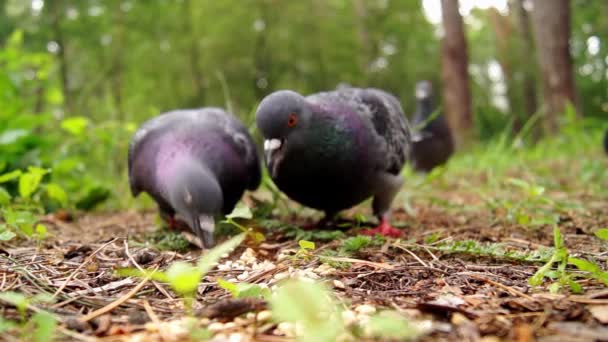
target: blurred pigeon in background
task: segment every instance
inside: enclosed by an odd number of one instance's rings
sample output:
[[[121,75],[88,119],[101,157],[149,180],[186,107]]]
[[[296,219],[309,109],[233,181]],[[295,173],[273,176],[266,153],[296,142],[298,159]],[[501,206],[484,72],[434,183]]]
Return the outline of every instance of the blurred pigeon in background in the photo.
[[[608,155],[608,129],[607,129],[604,135],[603,146],[604,144],[604,150]]]
[[[246,189],[253,190],[259,186],[261,179],[261,169],[255,145],[247,129],[231,114],[219,108],[203,108],[191,110],[177,110],[162,114],[147,121],[138,129],[131,141],[128,154],[129,180],[132,194],[136,196],[141,192],[147,192],[157,203],[162,217],[170,222],[176,219],[183,221],[196,233],[204,247],[208,248],[214,245],[215,217],[230,213]]]
[[[433,88],[431,82],[424,80],[417,83],[415,94],[417,102],[416,110],[413,121],[415,127],[412,139],[413,141],[412,153],[414,168],[419,171],[427,172],[440,165],[445,164],[454,151],[454,145],[452,135],[447,122],[443,114],[439,113],[435,113],[437,109],[434,98]]]
[[[291,90],[277,91],[265,97],[259,106],[256,115],[256,122],[265,139],[264,146],[267,167],[276,185],[291,198],[304,205],[326,212],[325,220],[331,220],[337,212],[355,205],[373,195],[373,212],[380,221],[378,228],[364,232],[370,234],[378,233],[389,236],[398,236],[402,233],[390,225],[388,219],[390,207],[403,182],[400,172],[409,155],[410,147],[410,129],[399,102],[395,97],[381,90],[341,87],[337,90],[315,94],[305,97]]]

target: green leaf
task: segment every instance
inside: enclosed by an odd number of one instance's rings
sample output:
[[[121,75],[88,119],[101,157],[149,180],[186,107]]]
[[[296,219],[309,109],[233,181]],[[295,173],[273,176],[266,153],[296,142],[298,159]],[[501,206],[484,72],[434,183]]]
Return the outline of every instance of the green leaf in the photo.
[[[402,316],[396,312],[392,311],[384,311],[371,317],[368,326],[372,336],[382,338],[396,339],[400,340],[407,339],[412,339],[420,335],[420,331],[413,326]]]
[[[7,302],[16,307],[22,317],[25,315],[25,311],[27,307],[28,303],[27,297],[20,293],[9,291],[0,293],[0,300]]]
[[[3,334],[12,329],[17,327],[18,326],[17,323],[6,319],[4,317],[0,316],[0,334]]]
[[[237,288],[238,292],[237,298],[264,298],[268,299],[271,295],[270,289],[262,287],[257,284],[246,283],[242,282],[237,284]]]
[[[513,185],[522,189],[526,189],[526,190],[530,188],[530,184],[527,182],[523,180],[514,178],[509,178],[508,180],[507,178],[507,183]]]
[[[82,135],[82,134],[89,124],[89,120],[84,117],[71,117],[62,121],[61,126],[62,128],[73,135],[78,136]]]
[[[13,171],[0,175],[0,183],[4,183],[18,178],[21,176],[22,172],[21,170],[13,170]]]
[[[342,242],[341,250],[347,253],[355,253],[364,248],[370,245],[372,241],[371,237],[362,235],[359,235],[354,237],[350,237],[346,239]]]
[[[11,199],[11,195],[2,187],[0,187],[0,207],[3,206],[7,205],[10,203]]]
[[[50,184],[46,184],[45,188],[46,192],[50,198],[58,202],[63,206],[67,205],[67,195],[63,188],[57,184],[55,183],[48,183]]]
[[[595,235],[595,236],[605,241],[608,241],[608,228],[603,228],[598,230],[594,233]]]
[[[557,294],[559,291],[562,285],[557,282],[553,282],[548,288],[550,293],[553,294]]]
[[[345,330],[339,313],[335,311],[337,307],[327,290],[319,284],[297,280],[290,280],[278,289],[275,295],[270,300],[273,316],[277,321],[300,322],[303,326],[303,335],[298,337],[298,341],[311,341],[328,342],[335,341],[337,336]]]
[[[84,196],[77,200],[76,204],[75,204],[78,209],[83,210],[90,210],[99,204],[103,202],[109,198],[111,194],[110,190],[102,186],[95,186],[90,189],[87,192]]]
[[[28,167],[28,171],[20,176],[19,181],[19,193],[22,198],[30,198],[31,196],[38,188],[43,176],[49,172],[49,170],[44,169],[36,167]]]
[[[195,294],[203,274],[201,271],[194,266],[188,263],[179,261],[172,264],[166,272],[167,277],[172,288],[181,295],[193,296]]]
[[[7,230],[3,230],[5,231],[0,232],[0,241],[9,241],[16,237],[16,234],[11,231]]]
[[[46,93],[45,95],[46,99],[49,103],[50,104],[55,105],[59,105],[63,103],[64,99],[63,93],[62,92],[60,88],[56,87],[51,87]]]
[[[594,273],[601,272],[601,268],[597,265],[589,261],[577,258],[570,257],[569,259],[568,257],[568,263],[573,265],[577,267],[579,270]]]
[[[570,279],[568,282],[570,288],[572,292],[576,294],[580,294],[583,293],[583,288],[580,284],[575,281]]]
[[[270,296],[270,291],[268,288],[264,288],[257,284],[246,283],[244,282],[236,284],[225,280],[220,278],[217,282],[220,287],[230,292],[234,298],[257,298],[262,297],[266,298]]]
[[[552,266],[554,262],[555,253],[549,261],[544,265],[531,277],[530,278],[528,282],[531,286],[539,286],[543,283],[543,279],[549,271]]]
[[[27,136],[29,133],[29,131],[24,129],[12,129],[14,130],[9,130],[5,131],[0,134],[0,145],[7,145],[12,144],[16,142],[21,138]]]
[[[301,249],[308,250],[314,250],[315,248],[315,243],[311,241],[303,240],[299,240],[298,243]]]
[[[218,286],[230,292],[234,298],[237,298],[239,293],[236,284],[225,280],[221,278],[217,280]]]
[[[251,219],[253,216],[251,211],[249,207],[245,206],[237,206],[230,214],[226,215],[226,218],[231,219],[241,218],[242,219]]]
[[[116,270],[116,274],[123,277],[138,277],[143,278],[148,277],[153,280],[168,283],[169,280],[165,272],[160,271],[144,270],[142,271],[138,269],[130,268],[120,268]]]
[[[46,226],[42,224],[37,224],[35,227],[35,232],[39,240],[40,239],[44,239],[47,235],[47,233],[48,231]]]
[[[197,266],[202,275],[207,274],[216,264],[220,260],[224,254],[228,254],[229,253],[242,243],[245,238],[246,234],[242,233],[229,240],[217,246],[210,250],[203,256],[199,260]]]
[[[561,249],[563,246],[563,238],[560,231],[558,226],[556,225],[555,225],[553,230],[554,236],[554,247],[557,249]]]
[[[51,314],[45,311],[44,311],[33,314],[31,320],[35,325],[33,336],[33,340],[37,342],[44,342],[53,340],[57,326],[57,321],[55,317]]]

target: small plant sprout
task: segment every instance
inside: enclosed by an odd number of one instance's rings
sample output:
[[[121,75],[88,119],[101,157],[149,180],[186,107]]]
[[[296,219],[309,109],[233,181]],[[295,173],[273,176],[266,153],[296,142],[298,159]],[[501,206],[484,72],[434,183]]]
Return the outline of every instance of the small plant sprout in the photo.
[[[569,257],[569,253],[564,244],[564,240],[558,227],[556,225],[553,230],[554,234],[554,251],[549,261],[538,270],[529,280],[529,284],[533,286],[538,286],[542,284],[544,278],[546,277],[556,281],[549,285],[549,289],[551,293],[557,293],[563,287],[567,285],[573,293],[578,293],[583,292],[582,286],[575,281],[575,274],[566,270],[567,264],[572,264],[584,271],[594,271],[601,272],[598,267],[591,267],[592,264],[584,260]],[[558,269],[554,270],[552,268],[555,263]]]
[[[289,322],[296,325],[297,341],[314,341],[327,342],[339,340],[355,340],[367,337],[404,340],[408,340],[419,336],[422,332],[407,321],[403,316],[393,311],[383,311],[369,315],[369,323],[360,322],[348,323],[344,320],[342,307],[327,289],[319,283],[293,279],[282,284],[270,300],[272,315],[278,322]]]
[[[296,254],[294,255],[294,259],[299,259],[310,260],[313,256],[313,251],[314,251],[316,247],[314,242],[306,240],[299,240],[298,243],[299,247],[300,247]]]
[[[221,244],[210,250],[199,259],[196,266],[186,262],[174,262],[165,272],[148,270],[143,272],[132,268],[118,270],[118,274],[122,276],[128,276],[149,277],[154,280],[169,283],[173,290],[181,296],[184,302],[184,306],[189,314],[192,314],[192,306],[199,284],[202,279],[217,263],[221,259],[223,255],[229,253],[242,243],[245,237],[243,233]]]
[[[291,280],[281,285],[270,301],[273,317],[279,321],[283,321],[290,322],[294,324],[301,324],[302,328],[298,335],[298,341],[307,341],[330,342],[335,341],[338,336],[345,332],[344,326],[339,308],[336,304],[326,288],[319,284],[297,280]]]
[[[266,239],[262,233],[255,231],[251,228],[248,228],[235,221],[238,219],[242,219],[249,220],[253,218],[253,215],[249,207],[243,206],[237,206],[230,214],[226,215],[226,218],[223,222],[227,223],[232,225],[240,230],[248,236],[257,244],[262,242]]]
[[[373,337],[384,338],[399,340],[410,340],[420,336],[423,332],[418,328],[413,325],[402,316],[394,311],[382,311],[370,317],[369,324],[365,327],[366,334]]]
[[[52,303],[52,299],[50,295],[42,293],[29,298],[20,293],[14,292],[4,292],[0,294],[0,300],[15,306],[20,316],[20,322],[12,321],[4,318],[0,318],[0,333],[11,329],[20,328],[23,340],[30,340],[40,342],[53,341],[57,325],[57,320],[54,315],[46,311],[34,307],[35,312],[31,317],[27,317],[27,310],[33,305],[39,303]]]
[[[372,239],[370,236],[358,235],[360,236],[350,237],[342,241],[341,252],[348,254],[355,253],[368,246],[372,243]]]
[[[230,292],[233,298],[260,298],[269,299],[271,294],[270,289],[266,287],[263,287],[257,284],[245,283],[234,283],[227,281],[223,279],[219,279],[217,282],[220,287]]]
[[[608,241],[608,228],[603,228],[598,230],[594,233],[595,235],[595,236],[604,241]]]

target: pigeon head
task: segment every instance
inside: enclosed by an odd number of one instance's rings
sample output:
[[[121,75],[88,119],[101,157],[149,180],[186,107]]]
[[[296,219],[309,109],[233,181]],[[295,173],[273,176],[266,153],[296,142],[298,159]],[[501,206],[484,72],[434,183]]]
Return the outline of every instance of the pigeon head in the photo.
[[[276,177],[277,169],[286,152],[300,140],[297,138],[308,124],[311,113],[309,106],[303,96],[295,92],[287,90],[283,90],[272,93],[263,99],[258,108],[256,114],[256,123],[261,132],[264,137],[264,150],[266,162],[273,178]]]
[[[416,84],[415,95],[418,100],[421,100],[426,99],[432,96],[433,92],[433,88],[431,82],[426,80],[422,80],[424,81],[421,81]]]
[[[170,184],[169,189],[169,202],[181,219],[185,221],[200,239],[205,248],[211,248],[214,244],[214,239],[215,217],[221,214],[223,203],[223,194],[217,180],[211,172],[205,167],[193,161],[181,162]]]

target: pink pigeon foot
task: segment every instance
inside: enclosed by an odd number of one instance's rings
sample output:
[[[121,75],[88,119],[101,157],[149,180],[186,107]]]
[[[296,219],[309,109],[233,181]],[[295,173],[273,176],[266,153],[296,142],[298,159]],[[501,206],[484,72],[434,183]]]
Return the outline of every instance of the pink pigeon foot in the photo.
[[[395,228],[391,226],[387,219],[382,218],[379,225],[375,228],[362,231],[361,234],[373,236],[377,234],[387,237],[393,237],[398,238],[402,236],[402,231]]]

